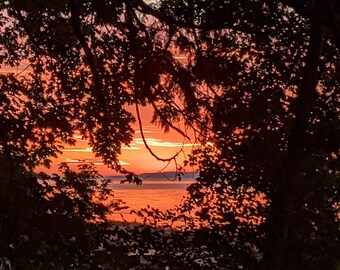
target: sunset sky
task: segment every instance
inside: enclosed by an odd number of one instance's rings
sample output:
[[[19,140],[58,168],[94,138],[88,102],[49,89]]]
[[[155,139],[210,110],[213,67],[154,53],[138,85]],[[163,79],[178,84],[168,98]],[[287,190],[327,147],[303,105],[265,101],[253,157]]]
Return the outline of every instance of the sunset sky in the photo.
[[[172,130],[165,134],[160,127],[150,123],[152,118],[152,107],[140,107],[141,116],[143,124],[143,129],[146,140],[153,152],[161,158],[167,158],[171,157],[183,147],[183,153],[180,153],[177,158],[177,164],[182,166],[182,163],[195,145],[195,141],[193,133],[187,132],[192,139],[189,141],[176,131]],[[140,132],[138,122],[132,124],[135,131],[135,135],[133,140],[129,146],[124,146],[120,157],[120,161],[124,168],[137,174],[145,172],[155,173],[161,170],[166,171],[175,171],[175,162],[171,162],[167,167],[168,163],[156,160],[149,152],[144,145]],[[65,145],[63,152],[57,159],[52,159],[53,162],[50,170],[39,166],[36,171],[45,171],[49,173],[54,173],[58,171],[58,164],[61,162],[67,162],[71,167],[75,167],[80,164],[86,162],[95,164],[99,172],[103,175],[113,175],[117,173],[103,164],[101,158],[95,157],[87,141],[82,139],[80,135],[75,135],[76,145],[74,146]],[[17,68],[13,68],[2,66],[0,70],[0,74],[5,74],[11,72],[25,76],[29,71],[26,63],[22,63]],[[185,171],[193,171],[196,169],[187,167]],[[128,110],[135,114],[133,109]],[[182,125],[178,128],[184,130]]]
[[[180,153],[177,159],[178,165],[181,165],[186,156],[195,145],[194,140],[190,141],[190,142],[177,132],[176,131],[172,131],[165,133],[158,127],[149,123],[151,122],[152,112],[151,108],[147,107],[141,109],[141,115],[143,123],[143,127],[144,135],[148,144],[155,154],[156,154],[161,158],[169,158],[175,154],[183,148],[183,153]],[[121,165],[125,168],[137,174],[148,172],[152,173],[157,172],[163,169],[163,171],[175,171],[175,162],[171,162],[168,166],[165,166],[169,163],[156,160],[149,152],[144,145],[138,126],[138,122],[134,124],[135,131],[135,135],[133,140],[129,146],[124,146],[120,158]],[[113,175],[117,173],[103,164],[101,158],[95,156],[89,146],[87,141],[82,139],[80,135],[75,135],[76,142],[76,146],[68,146],[66,145],[62,155],[60,155],[57,159],[53,159],[52,167],[47,171],[52,173],[57,171],[57,167],[60,162],[67,162],[72,167],[85,162],[89,162],[94,164],[102,175]],[[187,167],[185,171],[192,171],[195,169]],[[39,169],[46,171],[47,170],[41,167]]]

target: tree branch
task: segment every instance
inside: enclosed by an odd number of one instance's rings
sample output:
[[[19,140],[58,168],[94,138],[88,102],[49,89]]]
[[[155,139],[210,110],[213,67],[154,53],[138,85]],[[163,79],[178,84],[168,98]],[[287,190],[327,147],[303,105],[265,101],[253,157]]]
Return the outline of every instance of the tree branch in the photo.
[[[159,161],[168,162],[174,160],[176,160],[177,156],[183,151],[183,144],[182,146],[180,150],[181,151],[176,152],[172,157],[168,158],[161,158],[156,154],[153,151],[148,144],[145,137],[143,129],[143,125],[141,119],[139,108],[137,101],[136,100],[135,105],[137,117],[138,122],[141,135],[144,145],[151,155]]]
[[[101,90],[102,90],[103,85],[101,81],[100,74],[98,70],[97,63],[96,59],[87,43],[87,41],[80,27],[81,23],[79,17],[80,19],[79,9],[75,0],[69,0],[69,3],[71,15],[71,21],[74,33],[76,36],[80,44],[83,49],[90,68],[91,72],[93,76],[95,98],[97,98],[99,103],[105,108],[104,113],[104,118],[107,114],[107,103],[105,98]]]

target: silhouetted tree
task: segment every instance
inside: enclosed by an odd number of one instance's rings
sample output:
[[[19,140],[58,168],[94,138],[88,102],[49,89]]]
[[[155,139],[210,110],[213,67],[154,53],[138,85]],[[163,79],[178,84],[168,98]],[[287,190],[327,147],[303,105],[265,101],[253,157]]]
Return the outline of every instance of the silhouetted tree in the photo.
[[[192,78],[191,82],[199,84],[205,83],[212,93],[204,98],[212,102],[206,106],[208,128],[202,139],[207,146],[194,152],[191,162],[200,166],[200,176],[190,190],[189,209],[199,207],[198,218],[204,226],[222,228],[224,235],[240,240],[239,245],[246,253],[245,242],[260,249],[260,254],[264,256],[258,267],[262,269],[321,269],[325,267],[335,269],[339,263],[336,257],[339,250],[338,190],[339,118],[338,106],[339,94],[339,48],[337,44],[336,24],[329,16],[331,5],[338,6],[332,12],[339,15],[338,5],[334,2],[321,3],[304,1],[297,3],[254,1],[206,2],[202,1],[180,2],[181,9],[171,1],[165,1],[161,4],[168,16],[164,20],[184,23],[190,29],[177,39],[178,45],[189,54],[188,66]],[[260,227],[242,222],[242,218],[255,218],[266,218]],[[257,206],[263,194],[267,205],[264,212]]]
[[[183,219],[186,211],[197,209],[197,219],[192,225],[212,229],[234,245],[235,257],[250,258],[225,266],[267,269],[335,269],[340,264],[336,256],[339,252],[339,168],[338,164],[339,146],[339,5],[336,0],[318,1],[266,1],[262,0],[232,1],[180,1],[166,0],[152,5],[141,0],[125,1],[77,1],[9,0],[1,4],[0,26],[2,30],[0,64],[13,67],[25,64],[28,74],[6,74],[1,76],[1,110],[2,134],[0,151],[3,158],[3,176],[1,180],[1,201],[7,200],[15,166],[31,170],[39,163],[46,163],[48,157],[61,151],[59,142],[72,143],[73,131],[78,130],[88,139],[95,153],[113,168],[125,172],[118,163],[121,146],[130,142],[133,134],[131,124],[136,120],[126,107],[135,105],[137,118],[140,123],[139,107],[148,104],[155,110],[153,122],[166,130],[173,129],[187,136],[176,124],[183,121],[197,132],[202,147],[193,152],[189,162],[199,166],[200,176],[189,189],[189,201],[182,206]],[[255,257],[251,254],[251,250],[258,250]],[[3,204],[5,213],[9,205]]]

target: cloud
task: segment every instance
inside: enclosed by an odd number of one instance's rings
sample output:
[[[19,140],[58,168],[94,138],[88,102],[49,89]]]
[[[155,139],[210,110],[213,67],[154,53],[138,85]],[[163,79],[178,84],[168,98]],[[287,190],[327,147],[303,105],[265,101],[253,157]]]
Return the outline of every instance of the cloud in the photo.
[[[187,147],[198,146],[199,144],[188,143],[174,142],[163,141],[155,138],[147,138],[145,140],[146,142],[149,146],[162,147],[170,148],[175,147]],[[138,145],[143,145],[144,143],[142,138],[136,138],[132,140]]]
[[[63,158],[64,160],[64,162],[69,163],[77,163],[79,164],[90,163],[99,165],[103,165],[102,159],[96,158],[84,158],[82,159],[78,158],[80,159],[70,158]]]
[[[81,152],[92,153],[92,148],[90,147],[86,147],[88,148],[66,148],[61,151],[63,152]]]
[[[135,145],[137,144],[132,144],[129,146],[124,146],[120,149],[125,150],[139,150],[140,148],[141,147],[133,146],[131,145]]]
[[[93,151],[94,150],[90,147],[87,147],[85,148],[66,148],[61,151],[64,152],[75,152],[92,153]],[[122,150],[138,150],[141,148],[135,145],[137,144],[132,144],[129,146],[124,146],[123,145]]]
[[[73,139],[75,139],[75,140],[84,142],[85,141],[89,141],[87,139],[83,139],[83,135],[78,134],[74,134],[76,135],[73,135]]]
[[[127,166],[131,165],[131,163],[120,160],[119,163],[119,164],[123,166]]]
[[[156,133],[154,131],[148,130],[144,130],[143,128],[143,133],[146,134]],[[140,130],[136,130],[135,132],[136,134],[140,134],[142,132]]]
[[[69,163],[79,163],[79,159],[64,158],[63,157],[64,162]]]
[[[97,158],[93,158],[77,159],[67,158],[63,158],[64,162],[71,164],[92,164],[96,166],[100,166],[105,165],[102,160],[103,159]],[[120,159],[119,164],[123,166],[127,166],[132,165],[128,162],[126,162]]]
[[[195,143],[188,143],[176,142],[164,141],[160,139],[154,138],[145,138],[146,143],[150,146],[156,147],[171,148],[191,147],[195,146],[199,146],[199,144]],[[140,147],[144,145],[144,142],[142,138],[134,138],[130,145],[126,146],[122,146],[121,150],[127,151],[131,150],[134,151],[139,150],[142,148]],[[93,153],[93,151],[92,147],[70,147],[62,150],[62,152],[83,153]],[[77,134],[75,138],[78,138]]]

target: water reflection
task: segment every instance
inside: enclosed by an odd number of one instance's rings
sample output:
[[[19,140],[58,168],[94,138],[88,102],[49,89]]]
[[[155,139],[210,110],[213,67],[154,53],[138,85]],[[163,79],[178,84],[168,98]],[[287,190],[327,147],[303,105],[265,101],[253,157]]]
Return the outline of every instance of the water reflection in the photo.
[[[169,209],[174,208],[174,206],[180,204],[186,192],[186,188],[194,181],[191,179],[185,179],[181,181],[170,181],[166,179],[156,179],[144,180],[142,185],[137,186],[134,184],[120,184],[120,180],[114,179],[113,182],[110,186],[114,191],[115,199],[122,199],[129,208],[116,212],[111,216],[114,221],[122,221],[122,215],[127,222],[138,222],[142,221],[138,219],[135,214],[130,214],[131,210],[138,210],[147,206],[157,208],[163,211]]]

